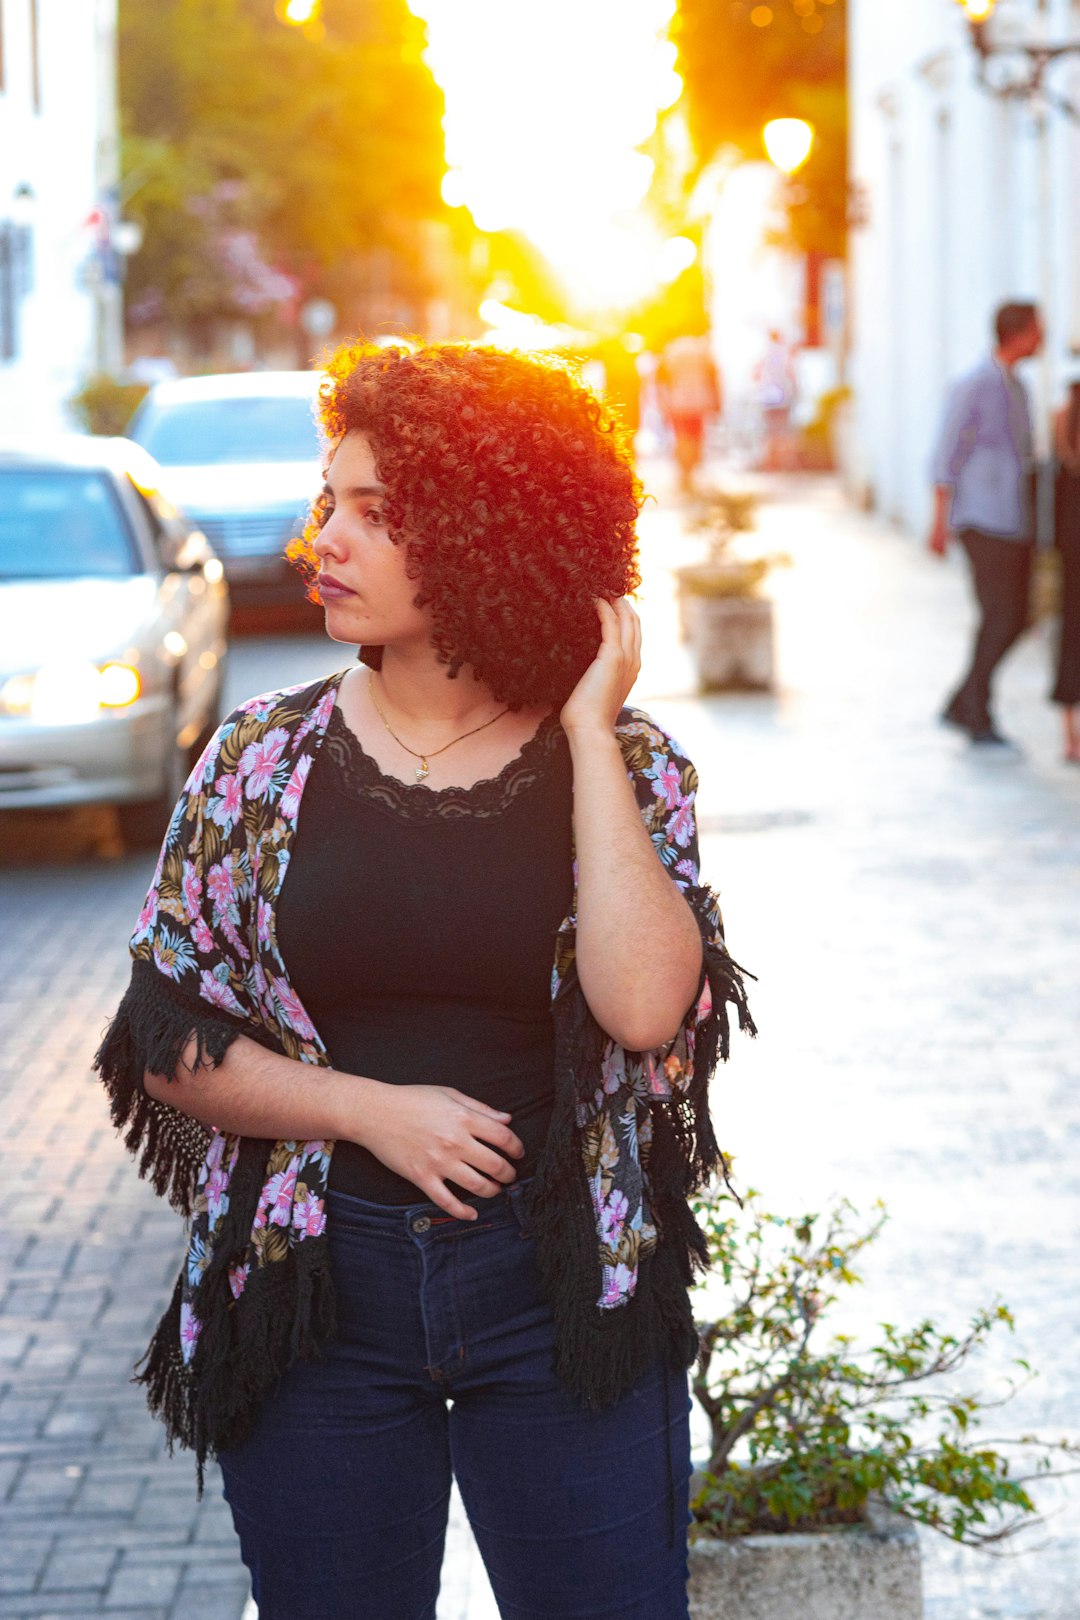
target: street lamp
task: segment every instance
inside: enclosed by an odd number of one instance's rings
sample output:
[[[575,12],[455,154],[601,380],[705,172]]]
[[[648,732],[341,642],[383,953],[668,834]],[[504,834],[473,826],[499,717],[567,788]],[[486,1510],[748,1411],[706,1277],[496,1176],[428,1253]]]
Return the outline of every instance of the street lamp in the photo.
[[[1054,64],[1067,56],[1080,53],[1080,38],[1049,45],[1041,35],[1042,16],[1037,21],[1029,37],[1025,37],[1014,19],[1009,19],[1006,5],[998,14],[999,0],[956,0],[969,24],[971,39],[977,58],[977,80],[985,89],[1002,98],[1042,102],[1080,123],[1080,106],[1066,96],[1051,91],[1046,84],[1047,72]]]
[[[275,9],[278,19],[287,25],[304,29],[319,22],[319,14],[321,10],[321,0],[276,0]]]
[[[808,160],[814,141],[814,127],[804,120],[793,118],[783,118],[770,121],[763,129],[763,142],[769,159],[776,168],[790,176]]]

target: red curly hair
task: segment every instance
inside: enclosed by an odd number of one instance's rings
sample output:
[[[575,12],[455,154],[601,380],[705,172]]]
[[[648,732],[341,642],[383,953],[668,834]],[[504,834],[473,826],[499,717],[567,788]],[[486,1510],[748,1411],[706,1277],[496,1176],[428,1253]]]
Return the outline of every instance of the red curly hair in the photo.
[[[385,511],[390,539],[406,546],[408,575],[417,581],[416,606],[430,608],[433,618],[432,643],[452,677],[467,663],[498,700],[514,708],[563,703],[595,656],[600,636],[594,599],[616,599],[639,585],[635,525],[642,497],[622,428],[561,361],[458,343],[410,343],[402,346],[344,345],[331,357],[320,393],[321,424],[332,448],[350,431],[367,436],[386,495]],[[292,543],[288,554],[311,581],[318,567],[311,542],[328,515],[324,497],[315,502],[303,538]],[[379,668],[382,648],[363,647],[362,661]]]

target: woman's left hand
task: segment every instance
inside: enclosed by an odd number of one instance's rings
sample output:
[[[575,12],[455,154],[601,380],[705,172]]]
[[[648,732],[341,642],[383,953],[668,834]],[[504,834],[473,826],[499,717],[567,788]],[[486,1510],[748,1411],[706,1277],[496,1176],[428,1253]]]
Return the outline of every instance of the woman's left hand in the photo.
[[[561,724],[567,733],[597,731],[611,733],[640,670],[641,626],[638,616],[627,597],[622,597],[613,604],[604,599],[597,599],[597,610],[601,628],[601,639],[595,660],[584,673],[561,712]]]

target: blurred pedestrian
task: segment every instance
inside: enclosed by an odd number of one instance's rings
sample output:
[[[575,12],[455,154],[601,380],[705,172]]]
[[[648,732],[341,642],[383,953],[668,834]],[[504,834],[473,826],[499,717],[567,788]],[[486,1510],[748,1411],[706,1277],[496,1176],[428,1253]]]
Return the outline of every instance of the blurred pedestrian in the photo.
[[[698,878],[694,768],[647,714],[624,707],[639,666],[640,625],[625,595],[636,585],[637,480],[595,399],[555,364],[469,345],[344,348],[330,360],[322,397],[327,482],[297,554],[316,578],[330,638],[361,646],[361,663],[323,680],[250,699],[222,724],[177,807],[132,945],[132,982],[97,1057],[129,1149],[192,1220],[187,1258],[140,1375],[172,1439],[218,1458],[261,1620],[418,1620],[435,1614],[451,1480],[455,1474],[502,1612],[558,1618],[603,1611],[626,1620],[687,1620],[688,1369],[698,1348],[687,1287],[703,1243],[686,1198],[723,1165],[708,1117],[708,1077],[727,1041],[727,1002],[749,1027],[739,972],[725,951],[715,898]]]
[[[945,556],[951,531],[958,534],[969,560],[980,616],[968,670],[946,705],[941,720],[967,732],[975,745],[1012,747],[999,730],[991,708],[994,671],[1028,624],[1030,584],[1034,543],[1032,421],[1026,389],[1014,373],[1017,363],[1039,352],[1044,334],[1036,304],[1010,301],[996,310],[994,352],[951,386],[933,461],[935,500],[929,547],[934,555]]]
[[[720,414],[722,407],[721,380],[708,337],[703,335],[683,335],[666,344],[655,376],[661,406],[673,436],[680,488],[684,494],[692,491],[696,472],[702,460],[705,430],[710,419]]]
[[[1080,764],[1080,376],[1071,381],[1067,403],[1056,416],[1054,439],[1056,465],[1055,506],[1055,542],[1061,554],[1062,578],[1062,610],[1057,676],[1051,700],[1062,707],[1064,731],[1064,758],[1069,763]]]
[[[778,329],[770,329],[766,349],[754,372],[765,435],[761,465],[763,470],[775,471],[792,470],[796,460],[790,422],[791,414],[797,395],[797,380],[792,352]]]

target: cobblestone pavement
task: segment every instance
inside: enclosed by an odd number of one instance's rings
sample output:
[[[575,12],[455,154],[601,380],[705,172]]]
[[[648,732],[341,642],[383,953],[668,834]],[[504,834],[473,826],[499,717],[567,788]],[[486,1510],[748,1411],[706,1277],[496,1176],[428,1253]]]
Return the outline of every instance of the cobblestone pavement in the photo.
[[[638,695],[676,734],[701,766],[705,869],[722,890],[732,948],[761,978],[754,1001],[763,1039],[742,1046],[716,1092],[721,1133],[741,1176],[779,1210],[814,1207],[838,1193],[864,1206],[884,1196],[893,1219],[865,1266],[866,1283],[850,1326],[932,1314],[958,1325],[999,1291],[1015,1309],[1019,1330],[1007,1354],[1028,1354],[1042,1374],[999,1419],[1001,1430],[1080,1431],[1075,1258],[1080,1199],[1076,964],[1080,914],[1080,775],[1057,763],[1056,717],[1043,703],[1048,644],[1035,634],[1016,653],[1002,681],[1001,722],[1026,743],[1022,759],[987,759],[932,723],[961,656],[969,609],[959,564],[940,570],[895,532],[848,511],[825,482],[776,484],[761,528],[796,564],[777,581],[783,691],[779,697],[696,698],[686,652],[674,644],[669,566],[692,554],[671,509],[652,510],[643,521],[649,649]],[[164,1303],[182,1249],[178,1219],[137,1180],[111,1129],[87,1059],[127,976],[123,943],[148,879],[147,861],[120,856],[107,814],[0,820],[6,868],[0,876],[0,1113],[7,1149],[0,1218],[0,1617],[113,1616],[117,1620],[240,1620],[248,1587],[215,1477],[197,1504],[189,1458],[164,1456],[159,1431],[126,1377]],[[1080,1503],[1062,1488],[1036,1552],[993,1560],[926,1539],[926,1612],[930,1620],[1074,1620],[1080,1612]],[[339,650],[315,640],[269,638],[238,643],[229,677],[236,696],[338,667]],[[457,1508],[448,1548],[439,1620],[494,1620],[491,1596]]]

